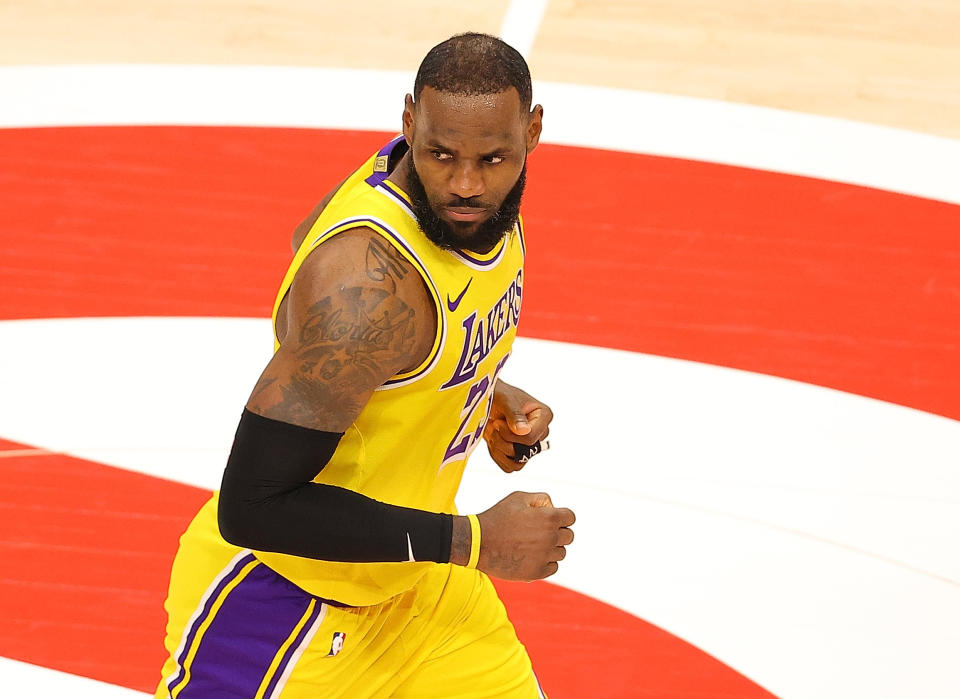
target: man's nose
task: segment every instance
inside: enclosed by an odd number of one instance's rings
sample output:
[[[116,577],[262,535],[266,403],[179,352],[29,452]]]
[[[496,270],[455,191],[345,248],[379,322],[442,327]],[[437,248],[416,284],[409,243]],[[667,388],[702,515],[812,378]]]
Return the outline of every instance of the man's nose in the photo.
[[[451,193],[459,197],[466,199],[473,197],[482,195],[485,190],[482,174],[477,166],[472,163],[460,163],[454,170],[450,183]]]

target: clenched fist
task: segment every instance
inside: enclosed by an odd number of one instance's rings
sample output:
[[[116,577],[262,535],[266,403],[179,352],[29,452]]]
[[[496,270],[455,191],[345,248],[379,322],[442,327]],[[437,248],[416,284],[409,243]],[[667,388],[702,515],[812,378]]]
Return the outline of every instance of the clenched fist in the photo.
[[[508,580],[530,581],[549,577],[558,571],[558,564],[566,555],[565,547],[573,541],[574,535],[570,528],[575,522],[574,512],[566,508],[555,508],[547,494],[514,492],[478,516],[481,532],[481,544],[477,568],[493,577]]]

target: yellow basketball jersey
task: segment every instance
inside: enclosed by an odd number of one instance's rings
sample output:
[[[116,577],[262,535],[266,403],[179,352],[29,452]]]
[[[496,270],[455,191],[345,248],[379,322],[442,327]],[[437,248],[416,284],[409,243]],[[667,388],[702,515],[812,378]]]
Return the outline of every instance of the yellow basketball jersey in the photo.
[[[487,254],[441,249],[429,241],[419,228],[405,192],[386,179],[391,150],[403,140],[398,136],[370,159],[341,186],[300,246],[278,291],[273,316],[275,328],[277,311],[305,257],[319,245],[342,232],[362,226],[374,230],[417,269],[433,297],[438,312],[436,337],[429,357],[413,371],[395,376],[379,388],[347,431],[333,457],[314,481],[340,486],[384,502],[436,512],[455,513],[454,500],[468,456],[477,445],[489,413],[494,384],[509,355],[516,331],[522,296],[524,245],[521,221]],[[311,594],[357,606],[376,604],[413,586],[433,563],[348,563],[320,561],[282,554],[255,551],[260,560]]]

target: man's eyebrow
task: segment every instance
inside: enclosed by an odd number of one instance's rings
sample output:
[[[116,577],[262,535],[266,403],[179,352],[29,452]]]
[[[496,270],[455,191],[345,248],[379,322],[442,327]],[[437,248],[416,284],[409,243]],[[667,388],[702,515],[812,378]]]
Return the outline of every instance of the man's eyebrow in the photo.
[[[483,158],[498,156],[508,154],[513,152],[513,148],[509,145],[505,145],[500,147],[495,148],[488,152],[481,155],[482,159]]]
[[[510,144],[504,144],[481,154],[479,158],[486,158],[513,153],[514,149]],[[425,145],[429,148],[453,154],[458,153],[456,149],[433,138],[428,138]]]

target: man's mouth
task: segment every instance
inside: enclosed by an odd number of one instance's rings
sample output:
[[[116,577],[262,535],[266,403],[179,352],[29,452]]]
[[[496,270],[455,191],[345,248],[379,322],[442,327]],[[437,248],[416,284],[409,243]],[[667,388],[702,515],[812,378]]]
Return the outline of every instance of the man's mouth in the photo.
[[[467,207],[444,207],[444,211],[451,220],[459,222],[477,222],[483,220],[487,214],[487,210],[483,208]]]

